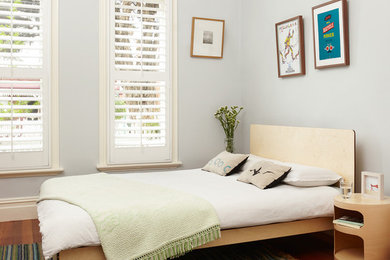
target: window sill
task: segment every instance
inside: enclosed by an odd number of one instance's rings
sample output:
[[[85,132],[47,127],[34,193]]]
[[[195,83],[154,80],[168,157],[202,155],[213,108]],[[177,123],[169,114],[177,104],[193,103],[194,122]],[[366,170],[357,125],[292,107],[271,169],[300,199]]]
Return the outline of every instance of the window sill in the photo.
[[[46,176],[50,176],[57,175],[63,172],[65,170],[62,168],[50,168],[46,169],[42,169],[26,170],[4,171],[0,171],[0,178],[8,178],[27,177]]]
[[[163,163],[139,164],[119,165],[109,165],[99,164],[97,165],[97,169],[104,172],[117,171],[135,170],[140,169],[159,169],[176,168],[182,166],[182,162],[178,161],[175,162]]]

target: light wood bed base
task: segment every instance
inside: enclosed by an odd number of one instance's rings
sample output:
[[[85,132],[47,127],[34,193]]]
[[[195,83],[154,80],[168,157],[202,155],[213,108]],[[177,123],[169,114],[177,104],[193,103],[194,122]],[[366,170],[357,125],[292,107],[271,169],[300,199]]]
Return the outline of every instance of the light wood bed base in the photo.
[[[351,180],[355,180],[355,132],[351,130],[326,129],[261,125],[251,125],[250,132],[250,150],[251,154],[282,161],[293,162],[308,165],[331,169],[341,175],[344,179]],[[220,239],[211,242],[201,247],[203,248],[234,244],[301,234],[331,230],[333,230],[332,217],[317,218],[242,228],[222,230]],[[101,246],[91,246],[65,250],[60,252],[60,260],[67,260],[80,259],[85,260],[105,260]]]

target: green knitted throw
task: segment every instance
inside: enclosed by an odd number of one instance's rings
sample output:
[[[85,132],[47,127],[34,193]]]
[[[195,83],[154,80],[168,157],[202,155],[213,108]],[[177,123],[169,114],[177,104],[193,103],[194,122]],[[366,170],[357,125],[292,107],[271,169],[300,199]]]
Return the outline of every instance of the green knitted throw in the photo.
[[[219,220],[213,207],[204,199],[182,192],[163,187],[130,180],[103,173],[89,175],[55,178],[46,181],[42,184],[39,201],[50,199],[55,200],[61,200],[79,206],[88,212],[95,224],[107,260],[128,259],[166,259],[179,256],[197,247],[219,238],[220,234]]]

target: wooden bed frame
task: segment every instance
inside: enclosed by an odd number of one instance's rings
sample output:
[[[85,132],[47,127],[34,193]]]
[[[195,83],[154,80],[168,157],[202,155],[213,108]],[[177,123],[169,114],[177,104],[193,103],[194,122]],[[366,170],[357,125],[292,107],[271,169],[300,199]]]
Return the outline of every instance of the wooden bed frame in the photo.
[[[277,160],[297,163],[331,169],[341,175],[344,179],[351,180],[355,180],[355,132],[352,130],[328,129],[259,125],[251,125],[250,132],[250,153],[256,155]],[[205,248],[268,239],[288,236],[322,231],[333,230],[332,216],[280,223],[241,228],[222,230],[220,239],[211,242],[199,248]],[[91,246],[65,250],[60,252],[60,260],[80,259],[87,260],[106,260],[101,246]]]

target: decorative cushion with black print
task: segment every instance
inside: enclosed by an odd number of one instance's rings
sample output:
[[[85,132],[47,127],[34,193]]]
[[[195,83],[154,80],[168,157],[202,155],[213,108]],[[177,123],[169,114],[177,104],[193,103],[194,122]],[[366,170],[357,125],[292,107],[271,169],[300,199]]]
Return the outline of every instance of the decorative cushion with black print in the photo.
[[[272,162],[266,161],[258,161],[251,165],[248,170],[244,171],[237,180],[243,182],[252,184],[262,189],[265,189],[273,187],[280,183],[287,175],[291,171],[291,167],[279,165]]]

